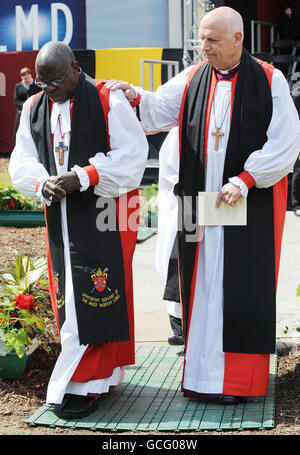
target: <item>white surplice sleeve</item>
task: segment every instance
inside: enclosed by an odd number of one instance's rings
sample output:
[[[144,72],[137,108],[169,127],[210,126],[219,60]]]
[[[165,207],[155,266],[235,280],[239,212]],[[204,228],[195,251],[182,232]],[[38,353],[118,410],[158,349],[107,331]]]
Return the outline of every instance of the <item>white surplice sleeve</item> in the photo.
[[[272,117],[267,132],[267,141],[261,149],[253,152],[248,158],[245,163],[244,168],[254,179],[258,188],[266,188],[272,186],[293,170],[294,164],[300,152],[300,125],[299,116],[291,97],[288,84],[281,71],[275,69],[272,78],[272,88],[273,110]]]
[[[30,111],[31,97],[24,103],[16,138],[16,144],[10,157],[9,170],[13,186],[19,190],[23,194],[34,198],[38,197],[45,203],[44,199],[40,191],[36,192],[38,182],[40,190],[44,183],[50,176],[40,161],[36,147],[31,134],[30,121]]]
[[[141,95],[141,100],[139,105],[141,122],[143,127],[146,132],[153,132],[167,130],[179,125],[179,117],[182,99],[192,65],[190,67],[184,70],[164,84],[159,87],[155,92],[147,91],[140,88],[135,88]]]
[[[178,227],[178,200],[174,193],[174,186],[177,184],[179,176],[179,128],[176,127],[171,130],[161,146],[159,154],[159,176],[158,207],[158,222],[156,254],[155,259],[156,270],[164,282],[167,281],[168,265]]]
[[[145,168],[148,156],[148,143],[144,132],[132,108],[121,90],[110,91],[109,102],[108,126],[111,150],[106,155],[103,153],[98,153],[93,157],[89,159],[89,163],[96,168],[99,175],[99,182],[94,188],[95,194],[105,197],[116,197],[120,194],[139,187]],[[88,178],[83,168],[74,167],[81,181],[82,189],[86,189],[88,185]]]

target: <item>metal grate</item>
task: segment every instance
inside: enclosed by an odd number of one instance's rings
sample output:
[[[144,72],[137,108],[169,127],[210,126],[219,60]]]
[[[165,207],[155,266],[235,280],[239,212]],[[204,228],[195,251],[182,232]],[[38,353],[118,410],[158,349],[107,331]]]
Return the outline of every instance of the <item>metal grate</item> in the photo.
[[[235,405],[223,405],[216,402],[200,402],[183,397],[180,390],[181,384],[183,356],[176,347],[154,346],[137,346],[136,355],[136,364],[126,368],[125,380],[107,395],[100,398],[97,411],[87,417],[76,420],[67,420],[59,419],[52,411],[52,406],[45,404],[34,413],[26,422],[30,425],[43,425],[51,427],[86,428],[94,431],[119,432],[123,431],[148,432],[158,431],[165,432],[171,432],[211,430],[220,430],[265,429],[274,428],[275,395],[274,391],[276,368],[276,355],[271,356],[269,382],[269,391],[267,397],[258,397],[247,402]]]

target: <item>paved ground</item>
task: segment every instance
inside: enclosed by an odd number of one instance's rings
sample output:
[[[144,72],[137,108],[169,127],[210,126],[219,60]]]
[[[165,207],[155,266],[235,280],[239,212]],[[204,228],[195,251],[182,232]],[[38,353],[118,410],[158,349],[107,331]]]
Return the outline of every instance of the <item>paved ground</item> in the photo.
[[[300,283],[300,218],[295,216],[292,212],[287,212],[283,240],[279,278],[277,296],[277,338],[287,339],[290,337],[296,337],[300,343],[300,333],[296,331],[296,327],[300,327],[300,297],[296,297],[296,291],[297,287]],[[282,332],[286,326],[289,328],[287,335]]]
[[[155,251],[157,239],[157,234],[137,245],[134,260],[135,313],[136,323],[136,342],[165,342],[172,333],[170,327],[165,303],[162,299],[163,291],[163,284],[155,268]],[[276,335],[279,343],[283,342],[288,343],[300,342],[300,333],[296,331],[296,327],[300,327],[300,297],[296,298],[296,289],[300,282],[300,218],[296,217],[293,212],[287,212],[283,240],[277,297],[277,331]],[[287,325],[289,330],[287,334],[283,333]]]

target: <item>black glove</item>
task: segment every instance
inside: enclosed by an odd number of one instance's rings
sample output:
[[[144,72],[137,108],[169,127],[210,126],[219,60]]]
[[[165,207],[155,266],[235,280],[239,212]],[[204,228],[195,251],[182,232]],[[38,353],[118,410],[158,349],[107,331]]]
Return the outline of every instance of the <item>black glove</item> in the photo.
[[[64,191],[65,191],[66,194],[70,194],[77,190],[79,190],[81,186],[80,181],[77,175],[74,171],[70,171],[60,175],[53,181],[55,184],[57,186]]]
[[[66,194],[65,190],[55,184],[53,180],[47,180],[43,186],[42,191],[42,193],[45,199],[49,200],[52,202],[57,202],[61,200],[62,198],[66,196]]]

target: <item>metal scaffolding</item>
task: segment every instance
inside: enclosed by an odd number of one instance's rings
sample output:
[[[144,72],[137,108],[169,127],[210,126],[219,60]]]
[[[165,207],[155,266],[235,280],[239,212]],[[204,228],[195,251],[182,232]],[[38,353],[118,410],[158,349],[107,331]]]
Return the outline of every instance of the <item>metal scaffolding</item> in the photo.
[[[193,64],[195,64],[199,61],[204,59],[201,50],[201,42],[198,34],[200,21],[204,15],[215,7],[214,2],[210,0],[183,0],[184,38],[183,63],[184,67],[185,68]]]

